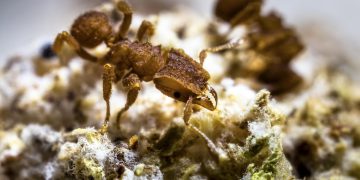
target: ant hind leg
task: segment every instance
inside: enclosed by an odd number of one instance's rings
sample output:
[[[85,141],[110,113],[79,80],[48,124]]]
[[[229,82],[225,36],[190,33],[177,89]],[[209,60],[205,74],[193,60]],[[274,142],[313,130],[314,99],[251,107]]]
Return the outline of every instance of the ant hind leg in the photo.
[[[64,31],[57,35],[52,47],[55,53],[59,54],[61,51],[64,43],[66,43],[71,46],[74,50],[76,50],[80,49],[80,45],[79,44],[74,37],[69,34],[68,32]]]
[[[80,45],[77,41],[72,35],[65,31],[59,33],[56,38],[53,44],[52,48],[54,51],[59,57],[63,64],[65,62],[64,58],[61,53],[62,48],[65,42],[67,44],[76,51],[77,54],[84,59],[93,62],[97,62],[98,60],[98,58],[90,54],[80,46]]]

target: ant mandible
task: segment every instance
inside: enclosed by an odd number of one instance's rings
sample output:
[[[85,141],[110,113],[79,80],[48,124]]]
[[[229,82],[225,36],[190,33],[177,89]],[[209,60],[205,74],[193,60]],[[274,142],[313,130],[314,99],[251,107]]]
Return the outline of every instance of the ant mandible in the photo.
[[[161,45],[155,46],[144,40],[154,34],[154,26],[149,22],[144,20],[138,29],[136,41],[130,41],[126,36],[132,20],[132,8],[124,1],[118,1],[116,4],[116,9],[123,13],[124,17],[118,32],[113,32],[107,15],[101,12],[93,11],[86,12],[78,17],[74,22],[69,33],[65,31],[58,34],[53,45],[53,49],[56,54],[60,55],[63,44],[66,43],[82,58],[91,62],[97,63],[103,66],[103,97],[106,103],[106,114],[104,123],[102,128],[102,132],[106,132],[110,115],[110,99],[112,87],[112,83],[122,82],[123,86],[128,90],[126,104],[118,113],[116,119],[119,126],[121,116],[135,101],[141,88],[141,81],[153,81],[156,87],[164,94],[175,99],[186,103],[183,118],[184,122],[189,125],[203,136],[203,134],[195,127],[188,123],[188,121],[192,113],[192,104],[196,104],[204,107],[211,111],[216,109],[217,103],[217,95],[215,91],[208,83],[210,75],[202,66],[208,52],[214,52],[230,48],[237,43],[231,43],[216,47],[202,50],[199,56],[200,63],[196,62],[181,49],[167,48],[161,48]],[[102,43],[103,41],[110,50],[105,56],[98,58],[87,52],[84,48],[94,48]]]

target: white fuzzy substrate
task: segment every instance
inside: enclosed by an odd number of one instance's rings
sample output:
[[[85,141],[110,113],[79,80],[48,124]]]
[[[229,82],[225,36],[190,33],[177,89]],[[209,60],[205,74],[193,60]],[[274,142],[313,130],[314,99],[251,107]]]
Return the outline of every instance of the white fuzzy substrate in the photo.
[[[48,165],[53,164],[51,158],[46,158],[50,156],[56,155],[56,150],[53,149],[56,144],[60,142],[62,138],[59,132],[54,131],[48,126],[43,126],[35,124],[31,124],[27,126],[17,126],[11,130],[5,131],[1,131],[0,134],[7,134],[4,136],[0,136],[0,164],[7,164],[6,171],[1,173],[8,174],[16,173],[16,177],[22,179],[32,177],[47,177],[51,176],[54,172],[54,168]],[[7,178],[3,178],[5,179],[10,178],[6,176]],[[11,138],[7,137],[11,135]]]
[[[358,106],[360,102],[360,87],[340,73],[335,71],[324,70],[319,72],[309,89],[296,98],[295,97],[293,102],[297,108],[288,119],[288,123],[283,130],[285,135],[283,141],[284,149],[287,154],[290,161],[294,163],[294,168],[297,169],[298,176],[311,176],[315,178],[323,178],[327,179],[331,178],[350,179],[360,177],[357,157],[359,153],[360,126],[359,119],[360,112]]]

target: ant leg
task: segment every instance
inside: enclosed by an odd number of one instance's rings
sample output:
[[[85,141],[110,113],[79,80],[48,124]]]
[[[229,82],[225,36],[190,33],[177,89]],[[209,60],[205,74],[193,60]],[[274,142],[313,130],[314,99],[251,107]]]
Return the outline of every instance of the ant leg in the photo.
[[[188,125],[188,122],[193,112],[192,108],[192,104],[193,98],[194,97],[190,96],[186,103],[184,110],[184,113],[183,118],[186,125]]]
[[[56,53],[60,53],[61,50],[63,45],[65,42],[69,45],[76,50],[80,49],[80,45],[79,44],[73,36],[71,36],[68,32],[64,31],[60,33],[59,32],[52,47],[55,52]]]
[[[79,56],[86,60],[93,62],[97,62],[98,60],[98,58],[93,56],[83,49],[74,37],[67,32],[66,31],[62,31],[64,32],[58,34],[56,38],[52,47],[52,48],[54,51],[60,58],[61,60],[65,59],[61,56],[61,51],[64,43],[67,43],[70,47],[74,49]]]
[[[137,37],[138,41],[142,42],[144,39],[145,37],[147,42],[149,38],[153,35],[154,35],[155,29],[152,23],[146,20],[143,20],[137,32]]]
[[[123,22],[121,24],[119,28],[119,30],[116,36],[116,40],[126,39],[125,38],[126,36],[130,26],[132,19],[132,15],[133,11],[129,5],[128,3],[123,0],[119,0],[116,4],[117,9],[124,14]]]
[[[213,53],[218,52],[224,50],[231,49],[237,47],[242,48],[242,49],[246,47],[246,44],[244,39],[240,39],[234,42],[229,42],[225,44],[218,46],[205,49],[201,51],[199,55],[200,63],[202,66],[204,62],[204,61],[207,56],[208,51],[209,52]]]
[[[207,137],[203,132],[193,125],[191,124],[187,125],[195,132],[206,142],[207,146],[209,149],[212,155],[216,157],[220,161],[224,161],[228,160],[228,157],[226,153],[222,149],[217,147],[212,140]]]
[[[103,67],[103,99],[105,100],[106,104],[106,116],[102,127],[100,131],[100,132],[104,133],[107,132],[108,120],[109,122],[110,116],[110,100],[112,89],[112,82],[114,81],[115,75],[115,68],[110,64],[105,64]]]
[[[189,123],[188,122],[190,118],[193,111],[192,110],[192,103],[193,99],[191,96],[186,103],[184,111],[184,115],[183,117],[185,124],[189,127],[201,137],[207,144],[207,146],[212,154],[221,160],[226,160],[227,158],[227,157],[226,153],[222,150],[216,147],[216,146],[212,141],[212,140],[207,137],[203,132],[193,125]]]
[[[129,89],[127,94],[127,98],[125,106],[119,111],[116,118],[116,122],[120,128],[120,119],[122,114],[127,111],[130,107],[135,101],[136,100],[140,90],[140,87],[141,81],[137,74],[131,73],[128,75],[122,80],[123,86]]]
[[[256,21],[256,20],[260,15],[260,10],[262,5],[261,1],[251,1],[251,2],[247,4],[245,8],[237,13],[230,21],[231,28],[232,27],[236,27],[235,26],[241,23],[249,23],[252,21]]]

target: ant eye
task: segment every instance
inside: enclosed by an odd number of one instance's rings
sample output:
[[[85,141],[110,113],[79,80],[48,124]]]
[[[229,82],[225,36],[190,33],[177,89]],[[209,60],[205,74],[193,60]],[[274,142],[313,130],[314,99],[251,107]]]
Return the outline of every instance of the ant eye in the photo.
[[[178,91],[174,92],[174,94],[173,94],[176,99],[180,98],[181,96],[180,92],[176,92]]]

